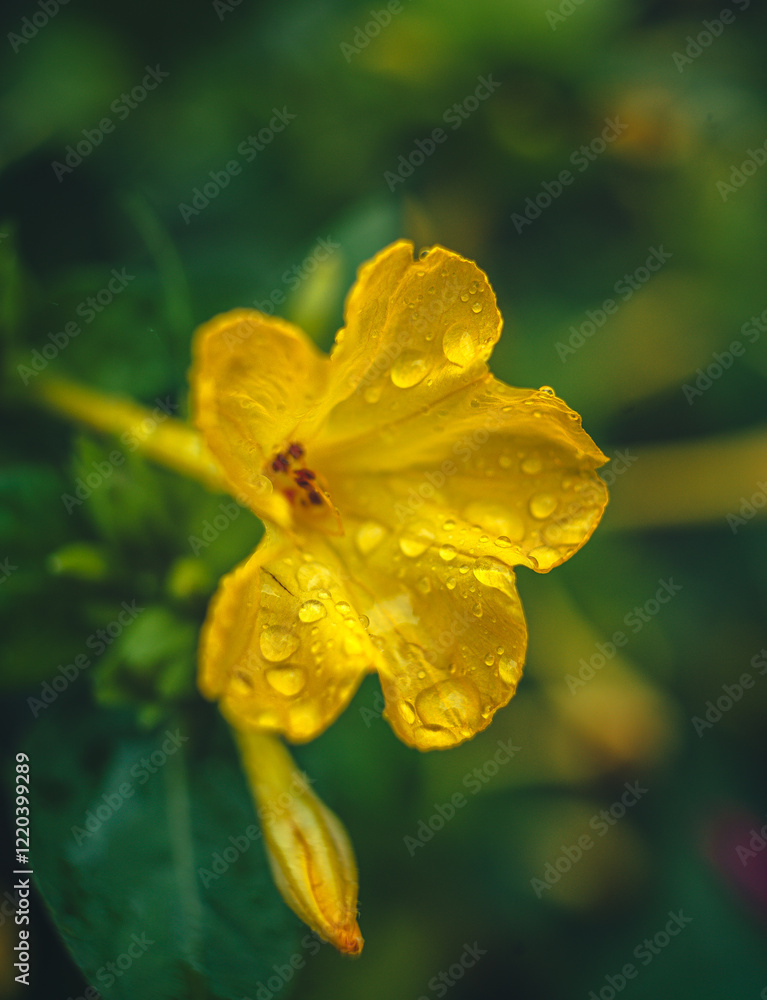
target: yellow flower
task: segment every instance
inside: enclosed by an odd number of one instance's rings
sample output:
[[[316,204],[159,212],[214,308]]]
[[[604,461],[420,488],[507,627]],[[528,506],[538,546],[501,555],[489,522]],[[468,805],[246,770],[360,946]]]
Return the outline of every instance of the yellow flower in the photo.
[[[503,324],[488,279],[475,264],[437,245],[414,261],[412,244],[399,240],[362,267],[346,302],[345,323],[328,358],[295,326],[250,310],[235,310],[215,318],[197,330],[192,381],[197,425],[234,493],[266,522],[265,537],[254,553],[223,580],[209,610],[200,648],[200,686],[237,728],[280,733],[293,742],[311,741],[338,717],[368,671],[379,674],[386,703],[385,716],[402,741],[421,750],[454,746],[480,732],[512,697],[522,672],[527,631],[515,584],[516,564],[545,573],[571,556],[595,530],[608,496],[595,471],[606,459],[580,425],[580,418],[549,390],[512,389],[490,374],[486,364]]]

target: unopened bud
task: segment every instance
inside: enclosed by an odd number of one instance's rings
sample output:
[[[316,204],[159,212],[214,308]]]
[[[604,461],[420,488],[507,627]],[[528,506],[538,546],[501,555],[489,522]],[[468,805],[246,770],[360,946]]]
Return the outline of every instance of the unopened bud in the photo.
[[[275,882],[287,903],[310,928],[345,954],[358,955],[364,946],[357,920],[358,873],[351,843],[341,822],[313,793],[305,776],[299,772],[287,749],[278,738],[262,732],[236,730],[243,766],[259,812],[268,858]]]

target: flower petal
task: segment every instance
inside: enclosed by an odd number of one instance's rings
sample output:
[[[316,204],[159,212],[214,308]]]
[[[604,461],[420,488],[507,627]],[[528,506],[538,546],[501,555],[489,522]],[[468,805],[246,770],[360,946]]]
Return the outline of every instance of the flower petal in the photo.
[[[254,554],[223,579],[209,611],[200,644],[199,686],[205,697],[220,699],[222,710],[235,727],[283,733],[291,742],[310,741],[326,729],[347,705],[365,673],[377,666],[380,656],[352,609],[339,565],[326,553],[321,563],[313,559],[308,546],[303,554],[279,535],[269,533]]]
[[[258,515],[284,525],[290,522],[289,506],[282,496],[272,493],[272,484],[263,474],[264,464],[288,443],[301,437],[301,423],[313,410],[326,391],[329,361],[296,326],[252,310],[237,309],[216,317],[196,330],[194,346],[194,362],[190,377],[194,396],[195,422],[203,433],[208,446],[231,482],[234,493],[240,494]]]
[[[344,586],[369,629],[371,642],[380,653],[377,667],[386,700],[386,716],[398,736],[409,745],[425,750],[448,747],[470,738],[490,724],[494,712],[511,699],[521,674],[526,644],[526,628],[512,570],[497,559],[473,557],[452,551],[447,559],[432,543],[433,536],[429,524],[413,524],[409,536],[388,531],[380,521],[370,519],[364,522],[347,521],[346,536],[323,538],[322,560],[335,559],[345,570]]]
[[[331,488],[332,497],[345,523],[351,513],[358,521],[376,520],[405,547],[415,524],[428,525],[433,548],[459,552],[467,556],[495,558],[509,566],[520,564],[544,573],[566,560],[583,545],[596,527],[607,501],[607,489],[594,470],[607,459],[580,426],[580,418],[547,388],[538,391],[513,389],[489,376],[389,428],[351,442],[344,447],[319,442],[315,449]]]
[[[322,433],[326,441],[341,441],[402,419],[487,373],[486,361],[500,335],[502,322],[493,292],[484,273],[474,263],[437,245],[415,261],[411,242],[399,240],[362,266],[345,307],[345,327],[338,333],[332,354],[327,406],[335,406]]]

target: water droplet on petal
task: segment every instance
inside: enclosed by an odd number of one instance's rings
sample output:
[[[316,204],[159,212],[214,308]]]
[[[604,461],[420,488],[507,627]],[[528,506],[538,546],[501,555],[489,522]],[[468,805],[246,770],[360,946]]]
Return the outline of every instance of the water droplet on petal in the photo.
[[[434,541],[434,535],[429,526],[423,523],[409,526],[403,533],[399,540],[399,546],[403,553],[408,557],[415,558],[421,555]]]
[[[555,395],[555,391],[551,386],[545,385],[540,387],[538,391],[542,394],[551,396]]]
[[[286,659],[299,647],[299,639],[292,631],[278,626],[266,628],[260,635],[260,649],[264,658],[272,662],[278,662]]]
[[[357,546],[362,554],[366,555],[379,545],[386,533],[386,529],[381,525],[376,522],[369,521],[362,524],[358,529],[356,533],[355,539]]]
[[[273,483],[268,477],[262,474],[258,474],[250,482],[254,491],[260,495],[270,495],[273,491]]]
[[[512,541],[507,537],[502,535],[495,538],[495,545],[500,548],[507,548],[512,546]]]
[[[516,660],[509,656],[501,656],[499,663],[499,676],[503,683],[517,686],[516,685],[521,675],[522,671]]]
[[[359,615],[359,622],[363,628],[367,629],[370,623],[369,618],[365,615]]]
[[[412,725],[416,719],[416,714],[412,705],[407,702],[399,702],[399,713],[407,724]]]
[[[542,468],[542,463],[540,457],[535,454],[531,454],[521,461],[521,469],[524,473],[533,475],[539,473]]]
[[[514,588],[514,576],[512,571],[504,564],[498,560],[486,557],[478,560],[473,569],[473,576],[482,584],[491,588],[496,589],[513,598],[515,593]]]
[[[267,669],[265,677],[268,683],[275,691],[287,697],[294,697],[302,691],[306,684],[306,675],[304,669],[300,666],[284,666]]]
[[[450,544],[446,544],[440,547],[439,554],[444,561],[452,561],[456,556],[456,550],[454,546]]]
[[[380,383],[379,384],[367,386],[363,392],[363,397],[365,401],[371,404],[378,402],[382,393],[382,387]]]
[[[443,526],[443,530],[448,531],[452,531],[455,527],[455,520],[449,519],[444,522]]]
[[[461,324],[455,324],[444,333],[442,346],[444,353],[448,360],[462,367],[467,367],[475,361],[478,352],[476,343],[471,333]]]
[[[350,604],[344,601],[340,601],[336,603],[335,607],[338,612],[343,615],[348,615],[351,610]]]
[[[456,582],[455,578],[451,577],[446,580],[446,585],[449,590],[453,590],[456,586]]]
[[[319,600],[308,600],[301,605],[298,615],[301,621],[307,623],[317,621],[326,616],[327,612],[325,607]]]
[[[313,591],[316,590],[329,590],[333,584],[333,578],[329,570],[324,566],[315,562],[303,564],[297,571],[297,577],[299,585],[303,590]]]
[[[414,386],[424,379],[432,366],[431,361],[420,352],[407,349],[394,362],[390,370],[390,377],[395,386],[402,388],[408,388]]]
[[[482,303],[476,300],[471,307],[472,311],[476,314],[480,313],[482,310]]]
[[[558,502],[555,496],[549,494],[541,493],[531,496],[529,503],[529,509],[532,516],[538,519],[544,519],[550,516],[556,509]]]
[[[484,662],[488,667],[493,665],[495,659],[493,653],[488,653],[485,657]]]
[[[542,545],[532,549],[529,553],[530,558],[540,570],[548,570],[561,560],[562,556],[559,551],[546,545]]]
[[[512,462],[511,458],[507,455],[501,455],[499,458],[499,464],[502,468],[507,469],[511,466]]]
[[[420,592],[425,595],[429,594],[431,590],[431,583],[428,577],[421,577],[417,582],[417,587]]]
[[[473,615],[478,618],[482,617],[483,613],[482,607],[478,604],[474,604],[471,609]]]
[[[454,741],[473,735],[477,730],[481,717],[481,701],[479,692],[474,684],[466,678],[452,678],[437,683],[419,693],[415,702],[415,709],[420,719],[428,729],[446,730],[454,736]]]

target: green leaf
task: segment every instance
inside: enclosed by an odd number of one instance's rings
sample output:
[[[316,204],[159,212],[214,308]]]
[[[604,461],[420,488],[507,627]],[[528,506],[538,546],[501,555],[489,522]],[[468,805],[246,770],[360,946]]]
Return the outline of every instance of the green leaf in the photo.
[[[284,965],[296,951],[299,924],[281,900],[269,874],[255,813],[229,733],[215,710],[201,705],[196,720],[190,717],[167,729],[140,732],[126,713],[87,710],[52,715],[35,726],[27,748],[35,778],[33,808],[39,832],[31,856],[37,884],[72,955],[90,983],[108,1000],[201,1000],[252,996],[278,965]]]

